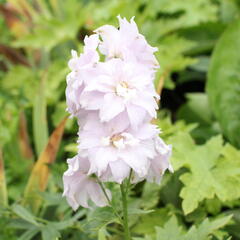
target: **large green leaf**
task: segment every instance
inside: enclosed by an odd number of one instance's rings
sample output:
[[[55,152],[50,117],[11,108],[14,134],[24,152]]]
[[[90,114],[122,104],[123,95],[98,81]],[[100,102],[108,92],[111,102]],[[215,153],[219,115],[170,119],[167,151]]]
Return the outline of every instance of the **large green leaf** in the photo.
[[[196,145],[190,135],[185,133],[181,133],[169,139],[173,146],[173,153],[172,162],[175,170],[176,170],[182,167],[189,169],[189,171],[181,175],[180,178],[184,185],[181,191],[180,195],[183,199],[182,205],[185,214],[188,214],[198,207],[198,204],[205,199],[211,199],[216,195],[220,200],[225,201],[237,199],[240,197],[240,151],[237,151],[235,148],[228,144],[224,146],[221,137],[217,136],[212,138],[204,145]]]
[[[208,76],[207,87],[207,91],[211,106],[214,113],[219,122],[224,133],[231,142],[236,146],[240,147],[240,139],[239,135],[240,129],[240,57],[239,53],[240,45],[240,21],[238,21],[229,26],[229,27],[223,35],[217,44],[214,50],[211,61]]]
[[[211,221],[207,219],[204,220],[200,225],[196,227],[195,225],[191,227],[188,231],[189,232],[185,232],[182,227],[178,224],[177,220],[174,216],[163,226],[165,227],[157,227],[156,230],[157,234],[156,235],[156,240],[205,240],[210,239],[209,237],[213,234],[214,234],[217,229],[219,229],[224,226],[228,223],[231,217],[231,216],[224,217]]]
[[[149,237],[151,236],[146,236],[144,239],[140,238],[134,238],[134,240],[188,240],[208,240],[213,239],[212,237],[213,235],[217,235],[217,231],[229,223],[231,216],[222,217],[211,221],[208,220],[210,219],[205,219],[201,224],[197,226],[193,225],[188,231],[185,231],[183,226],[179,224],[176,217],[172,216],[165,224],[163,227],[156,227],[156,236],[153,238]],[[216,239],[222,240],[227,238],[222,238],[222,234],[221,237]]]

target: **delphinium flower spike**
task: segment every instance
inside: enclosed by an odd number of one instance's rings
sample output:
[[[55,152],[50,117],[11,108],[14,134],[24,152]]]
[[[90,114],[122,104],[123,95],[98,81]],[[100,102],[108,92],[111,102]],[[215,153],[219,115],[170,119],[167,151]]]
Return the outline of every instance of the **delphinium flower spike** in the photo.
[[[171,146],[165,144],[159,136],[160,130],[150,122],[157,116],[157,102],[159,98],[154,87],[154,79],[156,70],[159,66],[154,54],[158,50],[149,45],[144,36],[140,34],[133,17],[129,22],[118,15],[119,29],[109,25],[105,25],[95,30],[93,35],[85,37],[83,53],[78,56],[76,52],[72,50],[72,57],[68,63],[71,71],[67,77],[67,87],[66,91],[67,109],[70,114],[78,119],[79,128],[78,153],[74,158],[68,160],[68,169],[63,175],[64,187],[64,195],[74,210],[80,205],[87,208],[90,200],[99,206],[104,206],[110,203],[106,199],[106,194],[111,199],[110,191],[99,186],[99,182],[114,182],[122,184],[125,179],[135,182],[144,180],[159,183],[166,169],[172,170],[169,160],[171,153]]]

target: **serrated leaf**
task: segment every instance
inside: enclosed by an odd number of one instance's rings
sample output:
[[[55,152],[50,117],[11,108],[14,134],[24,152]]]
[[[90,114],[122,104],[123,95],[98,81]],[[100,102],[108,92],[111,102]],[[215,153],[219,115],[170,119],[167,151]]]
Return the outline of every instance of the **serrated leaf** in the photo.
[[[194,226],[192,226],[185,236],[184,240],[194,240],[192,239],[201,240],[201,239],[203,240],[207,239],[208,235],[209,235],[215,232],[215,230],[217,230],[221,228],[227,224],[230,221],[231,217],[232,216],[227,216],[211,221],[210,223],[209,219],[205,219],[198,227]]]
[[[215,231],[226,225],[230,220],[231,216],[224,217],[211,221],[208,220],[210,219],[206,219],[198,226],[193,225],[187,232],[184,231],[182,226],[180,226],[175,216],[174,216],[163,226],[165,227],[157,227],[156,230],[156,240],[205,240],[209,239],[208,237],[215,233]]]
[[[212,56],[209,70],[208,74],[207,87],[207,91],[211,107],[216,117],[219,122],[224,133],[227,137],[235,146],[240,147],[240,139],[239,137],[240,127],[240,73],[239,69],[240,65],[240,56],[237,50],[240,48],[240,20],[229,26],[229,27],[224,33],[217,44],[215,48]]]
[[[173,216],[174,217],[171,217],[169,221],[165,224],[163,228],[157,227],[156,228],[156,240],[182,240],[183,234],[183,232],[182,227],[179,226],[177,220],[177,218]]]
[[[173,154],[172,161],[173,165],[176,170],[182,167],[189,169],[189,172],[185,173],[180,176],[180,180],[183,182],[184,186],[181,191],[180,195],[183,199],[182,205],[185,215],[196,209],[201,201],[205,199],[211,199],[216,195],[220,200],[224,201],[237,199],[240,195],[240,191],[239,187],[240,181],[240,152],[228,144],[223,146],[222,138],[219,136],[211,138],[205,145],[196,145],[190,135],[185,133],[180,133],[169,140],[173,146]]]
[[[189,133],[196,128],[197,124],[186,124],[184,121],[180,120],[176,122],[173,124],[169,116],[164,118],[158,118],[155,123],[159,127],[162,132],[160,136],[164,139],[167,139],[172,136],[178,133],[182,132]]]

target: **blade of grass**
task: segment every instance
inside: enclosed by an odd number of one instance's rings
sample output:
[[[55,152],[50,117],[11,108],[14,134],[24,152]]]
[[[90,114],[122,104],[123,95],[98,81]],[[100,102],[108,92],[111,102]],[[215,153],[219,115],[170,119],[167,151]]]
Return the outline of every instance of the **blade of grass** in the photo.
[[[46,72],[45,72],[42,77],[41,82],[40,80],[39,90],[35,98],[35,100],[33,108],[33,126],[34,140],[35,146],[38,156],[39,156],[42,151],[45,147],[47,143],[48,137],[48,129],[46,108],[47,108],[46,104],[45,93],[45,82]]]
[[[49,167],[48,165],[52,164],[55,160],[56,156],[62,137],[67,118],[65,118],[58,126],[53,132],[50,137],[48,143],[45,148],[42,152],[38,159],[33,168],[30,176],[25,190],[23,204],[28,207],[33,211],[31,212],[37,213],[41,204],[42,199],[39,193],[40,192],[44,192],[47,186],[49,174],[50,172]]]
[[[5,175],[4,164],[2,152],[1,148],[0,147],[0,206],[6,207],[8,204],[7,190],[6,183]]]

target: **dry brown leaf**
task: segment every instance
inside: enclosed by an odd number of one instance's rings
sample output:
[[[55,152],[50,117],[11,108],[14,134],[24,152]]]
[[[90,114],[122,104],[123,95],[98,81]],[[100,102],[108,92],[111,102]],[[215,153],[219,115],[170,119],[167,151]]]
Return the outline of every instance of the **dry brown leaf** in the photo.
[[[33,159],[33,152],[29,142],[29,137],[27,127],[27,123],[26,118],[24,112],[22,112],[20,113],[19,122],[19,139],[20,149],[23,157],[29,159]]]
[[[25,206],[30,207],[32,211],[36,213],[38,210],[40,206],[41,202],[41,197],[38,192],[44,192],[46,188],[48,183],[48,179],[50,171],[49,166],[51,164],[55,161],[56,156],[62,137],[67,118],[65,118],[52,133],[46,146],[42,153],[40,154],[39,158],[35,164],[33,168],[27,185],[24,196],[24,202]]]

